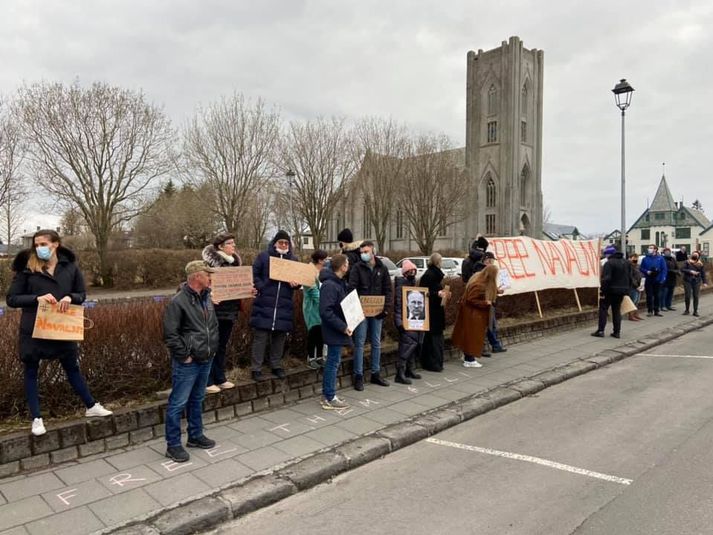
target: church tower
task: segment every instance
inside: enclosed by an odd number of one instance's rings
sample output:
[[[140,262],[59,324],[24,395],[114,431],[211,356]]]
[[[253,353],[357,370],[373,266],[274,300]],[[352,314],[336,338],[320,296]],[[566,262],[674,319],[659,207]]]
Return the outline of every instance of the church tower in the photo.
[[[469,239],[479,233],[489,236],[507,236],[526,235],[540,239],[542,232],[543,206],[541,176],[543,92],[543,51],[535,49],[527,50],[518,37],[512,37],[499,47],[488,51],[467,52],[466,132],[465,162],[470,182],[468,194],[468,214],[465,231]]]

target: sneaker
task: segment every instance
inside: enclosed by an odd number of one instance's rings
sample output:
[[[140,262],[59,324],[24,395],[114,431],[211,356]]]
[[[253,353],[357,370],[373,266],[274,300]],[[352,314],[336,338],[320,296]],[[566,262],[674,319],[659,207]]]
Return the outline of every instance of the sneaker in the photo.
[[[693,314],[692,315],[696,317],[699,317],[699,313],[697,312],[693,312]]]
[[[669,311],[676,311],[676,308],[674,307],[666,307],[666,310]]]
[[[221,390],[221,388],[219,386],[215,385],[211,385],[206,387],[206,393],[209,394],[216,394],[220,392]]]
[[[507,348],[501,347],[494,347],[492,350],[493,353],[496,353],[507,352]]]
[[[286,376],[284,370],[281,368],[275,368],[271,370],[273,375],[278,379],[281,380],[285,379]]]
[[[235,384],[229,381],[224,381],[226,382],[222,383],[219,385],[218,386],[221,390],[225,390],[234,388],[235,386]]]
[[[654,313],[654,316],[659,317],[663,317],[663,314],[662,314],[658,312]]]
[[[325,397],[321,398],[320,403],[321,407],[325,410],[337,410],[349,408],[349,405],[344,401],[335,396],[332,400],[327,400]]]
[[[173,447],[167,447],[166,451],[165,456],[175,462],[180,463],[188,461],[190,458],[189,454],[181,445]]]
[[[596,337],[604,337],[604,332],[602,331],[596,331],[592,333],[591,332],[591,336]]]
[[[646,316],[648,317],[652,317],[653,315],[653,313],[651,312],[647,312]]]
[[[113,412],[103,407],[100,403],[96,402],[92,407],[86,410],[85,415],[87,417],[105,417],[113,414]]]
[[[262,372],[260,371],[252,371],[251,374],[253,381],[258,382],[262,380],[263,379]]]
[[[208,438],[204,435],[193,438],[189,438],[187,441],[187,447],[196,448],[207,449],[211,449],[216,446],[216,442],[213,440]]]
[[[620,338],[620,333],[616,333],[612,332],[610,336],[618,339]]]
[[[489,358],[493,355],[490,352],[484,351],[481,353],[481,357]]]
[[[463,366],[469,368],[480,368],[484,366],[479,362],[476,360],[472,360],[474,361],[463,361]]]
[[[322,359],[316,358],[309,358],[307,364],[307,365],[310,369],[317,370],[323,365]]]
[[[683,315],[689,315],[690,313],[690,311],[689,310],[685,310],[682,314]]]
[[[32,429],[31,431],[33,435],[38,436],[42,435],[46,433],[46,429],[43,422],[43,418],[34,418],[32,424]]]

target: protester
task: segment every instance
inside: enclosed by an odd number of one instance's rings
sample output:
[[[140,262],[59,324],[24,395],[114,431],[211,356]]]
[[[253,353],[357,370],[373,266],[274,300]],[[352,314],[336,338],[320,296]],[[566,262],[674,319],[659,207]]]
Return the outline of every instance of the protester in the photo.
[[[661,309],[665,309],[669,311],[673,311],[677,310],[672,305],[672,301],[679,274],[678,264],[673,256],[670,248],[667,247],[663,249],[663,257],[667,270],[666,278],[661,286],[660,295],[660,303]]]
[[[86,406],[85,417],[101,417],[113,414],[93,399],[78,365],[78,344],[73,341],[49,340],[32,337],[38,306],[42,303],[57,305],[58,312],[67,312],[70,304],[81,305],[86,297],[84,280],[73,252],[61,244],[60,236],[53,230],[38,230],[32,237],[33,248],[18,252],[11,266],[15,274],[6,298],[7,306],[22,309],[19,330],[19,351],[24,370],[24,386],[26,398],[32,419],[31,433],[37,436],[45,434],[46,430],[41,415],[38,388],[38,375],[40,359],[58,359],[70,384]]]
[[[322,336],[328,348],[326,361],[323,374],[321,406],[326,410],[343,409],[348,408],[348,404],[336,396],[337,375],[343,347],[352,345],[351,335],[352,331],[348,328],[341,305],[342,300],[347,296],[347,285],[344,279],[349,271],[349,262],[346,255],[338,254],[332,257],[329,268],[324,270],[323,282],[319,292],[319,312],[322,328]]]
[[[346,255],[349,261],[349,267],[350,271],[346,278],[348,282],[351,270],[360,260],[360,248],[363,242],[362,240],[355,241],[351,229],[345,228],[338,233],[337,237],[342,254]]]
[[[498,270],[497,266],[491,264],[474,276],[470,278],[466,286],[460,304],[452,336],[453,345],[461,349],[464,353],[463,366],[479,368],[483,365],[475,359],[482,353],[490,318],[490,309],[497,297],[498,291],[497,282]]]
[[[631,287],[629,292],[629,296],[634,304],[638,306],[642,288],[642,275],[638,267],[638,256],[636,253],[632,253],[629,258],[631,266]],[[642,320],[638,312],[638,308],[628,314],[628,319],[632,321],[638,321]]]
[[[679,250],[679,251],[676,252],[676,261],[681,264],[687,261],[689,257],[687,251],[686,245],[682,245]]]
[[[253,303],[250,324],[253,329],[252,360],[252,378],[256,381],[262,380],[262,366],[266,352],[269,350],[270,365],[272,374],[279,379],[285,379],[285,374],[282,365],[282,359],[286,337],[293,328],[293,297],[294,289],[300,287],[296,281],[288,283],[270,279],[270,257],[296,261],[297,259],[293,254],[290,236],[285,230],[279,230],[270,242],[267,249],[258,255],[253,264],[253,281],[258,293]]]
[[[359,296],[384,296],[385,300],[384,310],[376,316],[367,318],[357,326],[354,332],[354,342],[355,346],[353,363],[354,367],[354,390],[363,390],[363,368],[364,348],[368,333],[371,346],[371,383],[384,387],[389,386],[389,382],[382,378],[380,373],[381,335],[383,320],[387,314],[387,305],[390,301],[392,288],[389,272],[374,252],[374,244],[370,241],[362,241],[360,249],[360,261],[349,270],[349,291],[356,289]]]
[[[647,303],[647,316],[663,316],[660,313],[660,288],[662,283],[666,281],[667,273],[667,269],[665,261],[658,253],[658,248],[654,243],[648,246],[646,257],[641,260],[639,269],[644,277]]]
[[[485,251],[489,245],[487,240],[480,235],[472,244],[468,255],[464,260],[461,266],[461,277],[464,283],[467,284],[471,276],[485,268],[485,265],[483,261]]]
[[[219,302],[213,301],[216,314],[218,320],[219,338],[218,349],[212,363],[206,390],[207,393],[217,393],[224,389],[234,388],[235,384],[227,380],[225,373],[225,359],[229,340],[239,312],[240,300],[235,299]],[[202,252],[202,258],[209,266],[215,268],[238,267],[242,264],[240,256],[237,252],[234,235],[227,233],[220,233],[214,238],[213,242],[205,247]]]
[[[493,300],[491,307],[489,325],[486,334],[487,340],[490,345],[492,353],[501,353],[507,351],[498,337],[496,313],[496,301]],[[495,261],[495,257],[493,253],[488,251],[484,255],[483,261],[484,263],[484,267],[488,265],[496,265]],[[484,350],[482,354],[483,357],[490,357],[492,354]],[[504,294],[504,288],[498,287],[498,295]]]
[[[600,278],[601,282],[601,291],[599,303],[599,314],[597,331],[593,332],[591,336],[604,337],[604,332],[607,321],[608,311],[611,307],[612,315],[613,331],[610,335],[615,338],[620,338],[621,330],[621,304],[624,296],[628,294],[632,285],[631,265],[624,259],[623,254],[610,244],[603,253],[608,257],[602,269]]]
[[[324,342],[323,344],[319,305],[321,284],[320,279],[321,272],[325,264],[328,255],[326,251],[319,249],[313,252],[311,256],[311,262],[314,266],[317,273],[315,279],[315,284],[311,287],[307,288],[303,288],[303,314],[307,332],[307,363],[310,368],[314,369],[318,369],[324,364],[323,353]]]
[[[690,311],[691,297],[693,301],[693,316],[699,316],[698,311],[700,285],[707,286],[704,266],[700,259],[699,252],[693,252],[689,260],[685,262],[682,269],[684,284],[684,292],[685,308],[684,315],[688,315]]]
[[[419,281],[419,285],[428,289],[429,301],[429,331],[425,333],[421,355],[422,367],[428,371],[443,372],[444,335],[445,325],[445,310],[441,300],[446,294],[442,282],[445,276],[441,268],[442,256],[438,253],[433,253],[429,260],[427,269]]]
[[[404,330],[403,311],[403,287],[416,287],[416,278],[417,268],[415,264],[407,259],[402,264],[402,276],[395,278],[395,289],[394,322],[399,334],[399,339],[397,371],[394,381],[401,384],[412,384],[411,379],[419,379],[422,377],[414,371],[415,365],[415,359],[423,340],[423,333],[416,331],[408,331]],[[425,316],[425,308],[422,313],[413,312],[414,318]]]

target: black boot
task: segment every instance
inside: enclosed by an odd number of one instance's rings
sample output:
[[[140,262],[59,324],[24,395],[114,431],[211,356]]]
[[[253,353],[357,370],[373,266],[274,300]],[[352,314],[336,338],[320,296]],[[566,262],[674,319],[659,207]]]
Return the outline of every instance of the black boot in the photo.
[[[377,372],[376,374],[372,373],[370,380],[371,383],[374,384],[385,387],[389,386],[389,382],[384,379]]]
[[[405,377],[412,379],[420,379],[422,378],[420,374],[416,373],[413,368],[413,364],[409,363],[406,367],[405,373]]]
[[[363,391],[364,389],[363,375],[359,374],[355,374],[353,384],[354,389],[358,391]]]
[[[397,372],[393,382],[403,384],[409,385],[412,384],[412,381],[406,377],[405,373],[403,368],[399,368],[398,367]]]

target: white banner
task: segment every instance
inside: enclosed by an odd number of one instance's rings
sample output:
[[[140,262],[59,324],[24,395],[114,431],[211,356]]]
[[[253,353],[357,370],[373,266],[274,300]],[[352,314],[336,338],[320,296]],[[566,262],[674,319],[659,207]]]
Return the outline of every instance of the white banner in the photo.
[[[600,287],[600,240],[572,240],[544,241],[522,236],[518,237],[488,238],[489,244],[488,250],[494,254],[500,269],[506,271],[509,278],[510,287],[505,291],[505,295],[557,288],[569,288]]]

